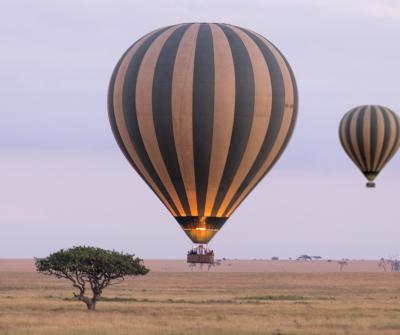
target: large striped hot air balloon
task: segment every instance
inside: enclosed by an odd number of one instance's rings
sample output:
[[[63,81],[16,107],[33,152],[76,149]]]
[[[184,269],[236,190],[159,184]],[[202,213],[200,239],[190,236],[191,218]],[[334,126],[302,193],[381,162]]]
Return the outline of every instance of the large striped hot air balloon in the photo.
[[[382,169],[397,151],[400,145],[400,119],[393,111],[386,107],[375,105],[366,105],[353,108],[348,112],[343,117],[339,127],[339,134],[340,140],[345,151],[352,160],[365,176],[368,181],[366,187],[375,187],[374,180]]]
[[[283,152],[292,134],[297,114],[297,93],[295,79],[288,63],[278,49],[264,37],[252,31],[226,24],[191,23],[174,25],[151,32],[140,39],[127,50],[116,66],[110,82],[108,100],[109,117],[115,137],[121,149],[132,166],[159,198],[194,243],[208,243],[240,204],[271,168]]]

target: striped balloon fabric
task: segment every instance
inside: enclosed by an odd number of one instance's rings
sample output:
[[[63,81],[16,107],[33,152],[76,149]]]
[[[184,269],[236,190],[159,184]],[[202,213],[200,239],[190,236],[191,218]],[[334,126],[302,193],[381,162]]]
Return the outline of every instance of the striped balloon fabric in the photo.
[[[227,219],[277,161],[290,139],[295,123],[297,111],[297,93],[295,79],[288,63],[278,49],[261,35],[242,28],[226,24],[191,23],[175,25],[157,30],[141,38],[126,51],[113,72],[109,88],[108,105],[110,122],[117,142],[130,163],[177,220],[194,243],[207,243],[222,226]]]
[[[345,114],[340,124],[339,131],[340,140],[345,151],[362,172],[368,180],[367,187],[375,187],[374,180],[385,165],[393,156],[400,146],[400,119],[393,111],[386,107],[375,105],[367,105],[354,108]]]

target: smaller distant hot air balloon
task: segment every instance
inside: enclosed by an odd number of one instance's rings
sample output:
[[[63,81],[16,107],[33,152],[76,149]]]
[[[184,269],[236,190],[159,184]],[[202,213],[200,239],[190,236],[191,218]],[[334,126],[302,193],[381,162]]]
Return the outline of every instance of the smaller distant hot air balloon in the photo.
[[[344,150],[365,176],[368,180],[366,186],[370,188],[375,187],[374,180],[385,165],[391,159],[398,149],[400,145],[400,119],[393,111],[386,107],[375,105],[365,105],[363,106],[355,107],[345,114],[341,121],[339,128],[339,137]]]

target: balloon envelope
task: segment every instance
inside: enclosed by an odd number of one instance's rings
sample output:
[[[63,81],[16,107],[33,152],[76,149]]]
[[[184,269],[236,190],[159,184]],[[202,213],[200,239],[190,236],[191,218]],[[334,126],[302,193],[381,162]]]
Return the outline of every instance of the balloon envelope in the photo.
[[[115,68],[109,86],[108,106],[110,123],[117,142],[130,163],[176,219],[193,242],[206,243],[214,236],[233,212],[277,161],[290,139],[295,123],[297,111],[297,93],[295,79],[288,63],[278,49],[261,35],[242,28],[226,24],[191,23],[175,25],[154,31],[141,38],[126,51]]]
[[[385,165],[391,159],[398,149],[400,145],[400,119],[393,111],[386,107],[375,105],[366,105],[353,108],[345,114],[341,121],[339,128],[339,135],[341,143],[345,151],[352,160],[365,176],[368,180],[367,187],[375,187],[373,181]]]

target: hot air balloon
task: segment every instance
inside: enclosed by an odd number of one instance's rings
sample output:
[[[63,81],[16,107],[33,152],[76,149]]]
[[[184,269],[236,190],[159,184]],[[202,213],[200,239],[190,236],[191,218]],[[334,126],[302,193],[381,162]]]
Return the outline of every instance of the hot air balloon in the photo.
[[[375,179],[379,173],[397,151],[400,145],[400,119],[393,111],[386,107],[375,105],[365,105],[363,106],[355,107],[345,114],[341,121],[339,128],[339,135],[341,143],[346,153],[361,171],[368,180],[366,185],[369,189],[375,187]]]
[[[109,118],[116,141],[129,162],[174,217],[187,235],[196,244],[207,244],[221,228],[234,211],[273,166],[284,150],[292,134],[296,118],[298,101],[295,79],[288,63],[279,50],[269,41],[257,33],[228,24],[209,23],[188,23],[161,28],[142,37],[125,52],[115,67],[109,86],[108,101]],[[208,254],[207,248],[194,249],[190,254]]]

